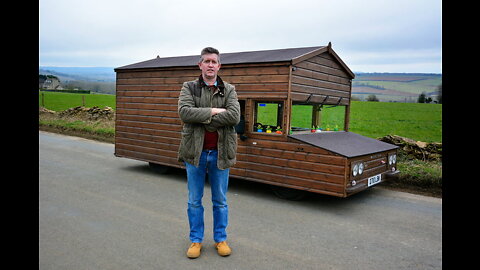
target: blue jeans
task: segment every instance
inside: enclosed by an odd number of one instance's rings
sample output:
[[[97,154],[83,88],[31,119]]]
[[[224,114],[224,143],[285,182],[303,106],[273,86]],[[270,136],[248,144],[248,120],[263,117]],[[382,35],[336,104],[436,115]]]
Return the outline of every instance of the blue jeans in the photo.
[[[225,241],[227,237],[226,228],[228,224],[228,207],[226,194],[228,189],[229,169],[219,170],[217,166],[218,150],[203,150],[200,159],[198,168],[189,163],[185,162],[187,174],[188,190],[189,192],[187,213],[188,215],[190,230],[190,238],[191,242],[202,242],[204,234],[204,209],[202,203],[206,172],[208,172],[208,177],[211,188],[213,211],[213,234],[215,243]]]

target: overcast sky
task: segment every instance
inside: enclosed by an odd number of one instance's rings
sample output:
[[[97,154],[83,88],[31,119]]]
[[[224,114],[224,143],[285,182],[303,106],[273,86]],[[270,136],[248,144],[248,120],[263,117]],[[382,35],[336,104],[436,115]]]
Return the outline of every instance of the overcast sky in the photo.
[[[75,66],[118,67],[151,59],[157,57],[197,55],[203,47],[210,46],[217,48],[221,53],[316,46],[325,46],[330,41],[334,50],[354,72],[401,72],[442,73],[442,13],[441,0],[241,0],[40,0],[39,20],[39,64],[43,66]]]

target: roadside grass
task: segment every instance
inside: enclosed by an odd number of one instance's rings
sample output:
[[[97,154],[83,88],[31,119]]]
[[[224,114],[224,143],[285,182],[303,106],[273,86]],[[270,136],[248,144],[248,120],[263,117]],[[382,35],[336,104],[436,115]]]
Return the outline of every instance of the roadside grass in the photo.
[[[423,161],[416,159],[408,159],[404,156],[400,152],[398,162],[398,168],[402,173],[400,177],[402,183],[426,188],[435,187],[442,188],[442,161]]]
[[[58,132],[66,134],[95,139],[107,142],[114,142],[115,128],[115,120],[97,120],[95,121],[80,119],[72,117],[59,117],[57,114],[41,113],[39,115],[39,129],[45,131]]]
[[[416,159],[407,159],[400,149],[397,160],[398,168],[400,172],[399,178],[397,180],[385,182],[381,185],[387,188],[391,188],[408,192],[442,198],[443,193],[442,188],[442,161],[424,161]]]

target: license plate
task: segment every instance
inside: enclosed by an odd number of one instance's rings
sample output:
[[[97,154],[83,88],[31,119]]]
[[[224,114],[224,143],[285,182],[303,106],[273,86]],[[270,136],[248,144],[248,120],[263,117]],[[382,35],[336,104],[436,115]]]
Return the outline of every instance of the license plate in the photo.
[[[372,177],[368,178],[368,187],[373,186],[371,185],[379,184],[377,183],[381,182],[381,174],[377,175],[376,175]]]

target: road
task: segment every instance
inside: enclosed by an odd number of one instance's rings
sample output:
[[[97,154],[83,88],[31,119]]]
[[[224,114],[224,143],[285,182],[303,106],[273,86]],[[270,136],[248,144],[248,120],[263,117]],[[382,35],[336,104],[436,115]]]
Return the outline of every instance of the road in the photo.
[[[210,191],[206,190],[204,197],[206,230],[203,252],[200,258],[192,260],[184,256],[189,244],[188,236],[186,175],[178,169],[164,176],[151,171],[146,162],[114,157],[114,145],[78,138],[39,131],[39,260],[40,269],[286,269],[442,269],[442,199],[387,190],[379,186],[345,199],[316,194],[307,200],[296,202],[279,199],[272,194],[266,185],[231,178],[228,196],[230,217],[228,230],[232,256],[219,257],[213,247]]]

